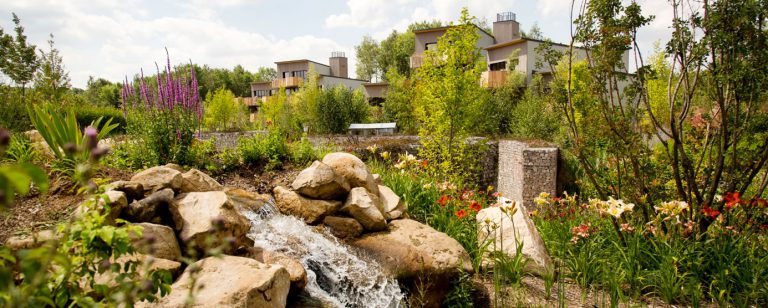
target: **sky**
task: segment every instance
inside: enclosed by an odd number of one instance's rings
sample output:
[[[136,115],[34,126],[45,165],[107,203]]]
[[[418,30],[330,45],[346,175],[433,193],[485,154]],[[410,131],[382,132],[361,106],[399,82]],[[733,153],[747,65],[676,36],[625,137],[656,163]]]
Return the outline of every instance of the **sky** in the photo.
[[[411,22],[427,20],[457,21],[461,7],[467,7],[473,16],[493,22],[498,12],[514,12],[523,30],[528,30],[534,23],[538,24],[545,36],[557,42],[567,42],[569,38],[569,0],[286,0],[1,0],[0,5],[0,26],[7,32],[13,32],[12,11],[20,17],[30,42],[47,51],[48,34],[54,34],[55,46],[59,50],[74,87],[84,88],[89,76],[101,77],[113,81],[120,81],[137,73],[142,69],[153,72],[156,62],[162,66],[166,59],[165,50],[167,46],[172,64],[192,62],[216,67],[231,68],[238,64],[253,72],[263,66],[273,67],[276,60],[308,59],[326,64],[332,51],[344,51],[349,59],[349,72],[353,77],[355,66],[354,48],[366,34],[380,41],[394,30],[403,31]],[[638,34],[642,51],[646,54],[651,51],[654,41],[668,41],[672,12],[666,0],[637,0],[647,14],[656,15],[656,20]]]

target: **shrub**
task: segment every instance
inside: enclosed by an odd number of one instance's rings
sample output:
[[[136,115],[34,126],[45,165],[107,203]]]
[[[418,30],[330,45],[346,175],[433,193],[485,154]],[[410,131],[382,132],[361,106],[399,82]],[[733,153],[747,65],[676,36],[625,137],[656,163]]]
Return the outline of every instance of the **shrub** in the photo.
[[[366,121],[369,116],[370,108],[363,95],[360,91],[351,91],[343,85],[338,85],[331,89],[323,91],[317,102],[316,111],[318,122],[318,131],[324,133],[345,133],[351,123],[362,123]]]
[[[0,156],[0,162],[4,162],[29,163],[36,162],[39,158],[39,152],[34,148],[29,140],[24,136],[20,134],[15,134],[10,137],[10,141],[3,156]]]
[[[90,105],[85,105],[81,105],[70,107],[68,109],[74,111],[78,124],[82,127],[86,127],[99,118],[103,118],[104,121],[109,120],[118,125],[111,133],[125,133],[127,125],[127,121],[122,111],[119,109],[111,107],[106,107]]]
[[[314,146],[308,139],[306,135],[303,135],[300,141],[294,142],[289,145],[289,149],[290,157],[291,162],[299,166],[305,166],[311,163],[319,158],[318,154]]]
[[[53,163],[53,169],[71,180],[84,184],[83,179],[88,177],[87,174],[83,174],[81,166],[90,160],[98,159],[107,152],[103,149],[97,148],[98,141],[110,133],[117,125],[108,120],[104,121],[100,118],[93,122],[83,132],[77,122],[74,112],[68,111],[63,118],[51,105],[45,104],[41,106],[33,106],[28,109],[29,116],[42,137],[46,141],[54,155],[57,159]]]
[[[258,134],[252,137],[239,140],[237,148],[241,155],[244,163],[253,166],[259,166],[266,165],[266,170],[272,170],[281,168],[284,160],[288,158],[288,148],[285,135],[279,130],[274,129],[269,131],[266,135]]]
[[[129,83],[127,79],[122,90],[122,101],[128,117],[128,133],[146,143],[148,148],[157,159],[157,164],[163,164],[171,162],[187,166],[190,162],[189,151],[203,114],[202,103],[199,96],[198,87],[195,71],[190,65],[189,76],[173,75],[169,57],[164,72],[156,75],[154,85],[150,86],[142,72],[137,84]]]
[[[237,130],[247,126],[248,120],[248,112],[245,105],[237,102],[234,94],[229,90],[222,87],[213,93],[209,92],[205,100],[205,107],[204,122],[207,129],[215,131],[222,131]]]

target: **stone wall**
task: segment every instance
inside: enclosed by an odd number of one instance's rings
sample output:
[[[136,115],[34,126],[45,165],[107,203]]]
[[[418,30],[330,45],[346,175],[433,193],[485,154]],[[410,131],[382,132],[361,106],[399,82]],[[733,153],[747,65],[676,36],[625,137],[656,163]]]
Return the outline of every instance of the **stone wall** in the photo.
[[[214,132],[204,133],[197,139],[203,140],[207,140],[215,137],[214,143],[217,148],[221,150],[228,148],[233,148],[237,146],[237,143],[240,138],[248,138],[253,136],[257,134],[266,134],[266,131],[243,131],[239,132]]]
[[[555,195],[557,187],[558,151],[557,147],[546,147],[532,146],[526,142],[511,140],[500,140],[498,144],[498,190],[505,196],[521,203],[531,210],[534,206],[533,199],[542,192],[546,192]]]

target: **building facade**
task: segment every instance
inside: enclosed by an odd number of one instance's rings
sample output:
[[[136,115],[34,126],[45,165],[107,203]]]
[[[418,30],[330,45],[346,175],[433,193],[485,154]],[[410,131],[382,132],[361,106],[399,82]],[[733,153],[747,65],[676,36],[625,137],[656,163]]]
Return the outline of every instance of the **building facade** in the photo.
[[[481,77],[481,82],[483,86],[490,88],[500,87],[506,83],[507,77],[512,70],[523,73],[526,78],[526,82],[530,82],[535,74],[542,74],[545,80],[552,79],[552,73],[547,65],[536,65],[543,60],[536,50],[544,41],[521,36],[520,25],[516,20],[516,15],[511,12],[498,13],[492,27],[492,34],[478,27],[477,31],[479,36],[477,47],[485,59],[487,66]],[[438,38],[445,34],[450,27],[440,27],[415,31],[415,48],[410,60],[411,68],[416,69],[421,66],[426,50],[437,47]],[[564,52],[570,48],[567,44],[550,43],[552,49]],[[580,48],[573,48],[577,59],[586,59],[586,52]],[[517,52],[517,67],[508,67],[510,57]],[[629,55],[628,50],[624,56],[625,67],[628,67]]]
[[[267,97],[274,95],[282,88],[288,96],[297,91],[309,76],[310,71],[316,72],[318,78],[317,83],[322,88],[331,88],[341,84],[353,90],[363,88],[363,83],[368,82],[365,80],[354,79],[348,77],[348,60],[343,52],[333,52],[330,58],[328,65],[305,59],[299,60],[292,60],[275,62],[277,74],[277,78],[271,81],[261,82],[255,82],[251,84],[251,91],[252,95],[256,100],[265,101]]]

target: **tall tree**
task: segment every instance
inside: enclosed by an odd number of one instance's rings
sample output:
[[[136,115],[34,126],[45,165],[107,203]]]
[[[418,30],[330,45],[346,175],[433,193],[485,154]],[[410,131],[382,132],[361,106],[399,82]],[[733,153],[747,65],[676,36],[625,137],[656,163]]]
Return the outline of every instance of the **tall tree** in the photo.
[[[247,97],[251,96],[251,88],[250,84],[254,81],[254,75],[246,70],[240,65],[236,65],[233,69],[231,73],[230,81],[232,85],[231,91],[238,97]]]
[[[445,34],[438,39],[437,50],[426,52],[424,62],[415,74],[416,84],[414,99],[417,108],[416,113],[421,123],[419,133],[423,147],[420,152],[430,163],[430,167],[440,175],[458,177],[466,176],[468,171],[464,163],[467,156],[467,146],[464,141],[470,131],[471,117],[483,98],[483,90],[480,86],[480,76],[486,65],[481,60],[481,52],[476,46],[479,36],[473,23],[476,19],[470,16],[467,9],[463,7],[459,24],[448,29]]]
[[[356,75],[358,79],[367,80],[372,80],[373,77],[379,76],[382,70],[379,66],[378,59],[380,51],[378,43],[369,36],[365,36],[359,45],[355,46],[355,50],[357,62],[356,71]]]
[[[54,46],[54,37],[51,33],[48,41],[49,47],[49,51],[47,52],[40,50],[40,66],[38,71],[35,75],[35,85],[36,89],[44,98],[51,102],[57,103],[61,102],[62,97],[70,87],[70,79],[68,73],[65,69],[63,62],[58,50]]]
[[[24,100],[26,85],[33,80],[34,74],[37,69],[39,64],[36,52],[36,46],[29,44],[20,20],[17,15],[13,13],[13,20],[15,27],[15,37],[5,33],[2,39],[3,51],[2,56],[0,56],[0,68],[4,74],[8,76],[17,85],[21,87],[22,97],[22,103]]]
[[[259,68],[255,74],[254,72],[254,81],[259,82],[264,82],[273,80],[277,78],[277,73],[275,69],[271,67],[259,67]]]

